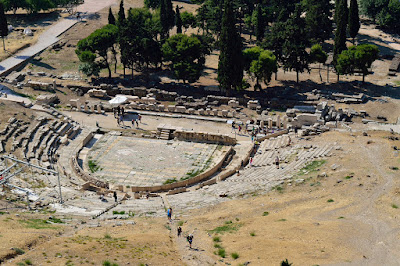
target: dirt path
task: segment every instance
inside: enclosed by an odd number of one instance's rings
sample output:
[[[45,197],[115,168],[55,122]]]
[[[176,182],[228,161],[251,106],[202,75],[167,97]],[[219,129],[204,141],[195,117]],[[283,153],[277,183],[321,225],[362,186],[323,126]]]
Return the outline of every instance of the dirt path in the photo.
[[[198,242],[196,240],[196,233],[197,229],[190,228],[190,225],[182,225],[183,229],[182,235],[179,238],[177,235],[177,229],[179,226],[178,224],[180,220],[175,218],[174,220],[174,214],[171,222],[167,222],[166,228],[168,225],[171,229],[170,232],[170,236],[173,240],[175,244],[176,248],[180,255],[183,262],[187,265],[199,266],[208,265],[215,265],[216,263],[213,259],[206,254],[204,243]],[[186,235],[193,234],[194,238],[193,239],[192,248],[190,248],[189,244],[186,239]],[[169,209],[170,205],[165,194],[162,195],[162,196],[165,209]]]

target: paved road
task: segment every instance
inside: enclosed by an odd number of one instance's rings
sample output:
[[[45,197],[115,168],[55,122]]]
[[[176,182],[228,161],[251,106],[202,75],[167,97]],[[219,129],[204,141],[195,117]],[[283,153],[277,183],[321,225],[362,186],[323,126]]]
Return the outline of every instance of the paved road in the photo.
[[[24,62],[58,41],[59,40],[58,36],[59,36],[70,28],[78,22],[76,18],[70,17],[63,19],[51,27],[46,31],[40,35],[37,43],[21,51],[15,55],[5,60],[0,63],[0,76],[8,74],[9,70],[16,66],[23,64]],[[94,13],[116,2],[116,0],[86,0],[84,4],[81,5],[76,9],[80,12]]]

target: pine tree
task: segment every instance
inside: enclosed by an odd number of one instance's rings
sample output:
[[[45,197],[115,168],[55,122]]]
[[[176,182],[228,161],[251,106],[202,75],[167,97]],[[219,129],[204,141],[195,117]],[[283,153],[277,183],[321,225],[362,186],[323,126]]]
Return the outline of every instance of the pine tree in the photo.
[[[235,24],[235,18],[231,0],[225,0],[224,5],[224,11],[222,20],[220,40],[220,51],[218,69],[218,79],[221,89],[225,90],[229,96],[231,89],[238,88],[242,84],[244,64],[242,49],[242,41],[240,36],[237,31]]]
[[[179,6],[177,4],[176,8],[175,15],[175,22],[177,30],[176,29],[177,33],[177,34],[182,33],[182,20],[181,18]]]
[[[125,23],[126,18],[125,13],[124,4],[123,0],[121,0],[120,4],[120,8],[118,14],[118,25],[121,26]]]
[[[334,44],[334,60],[335,62],[337,57],[342,51],[347,49],[346,44],[346,33],[348,17],[347,14],[347,0],[337,0],[337,5],[335,8],[336,17],[337,21],[336,22],[337,28],[335,33]]]
[[[109,8],[108,23],[114,25],[116,24],[116,21],[114,15],[113,15],[111,7]]]
[[[305,0],[304,3],[306,14],[306,18],[305,16],[307,26],[307,30],[309,38],[312,43],[321,43],[330,38],[332,31],[332,22],[330,18],[332,14],[331,13],[332,6],[329,0]]]
[[[262,7],[260,2],[257,6],[256,17],[256,37],[258,42],[260,42],[263,40],[265,31],[265,25],[263,15]]]
[[[358,9],[358,5],[357,0],[351,0],[350,5],[349,13],[348,28],[349,34],[350,36],[353,40],[353,46],[355,42],[355,37],[356,37],[360,28],[359,13]]]
[[[8,34],[8,28],[6,16],[5,16],[3,3],[0,2],[0,36],[2,37],[3,41],[3,49],[6,50],[5,45],[4,36],[5,38]]]
[[[304,70],[308,70],[309,55],[306,51],[306,48],[309,44],[309,40],[306,31],[306,26],[305,19],[301,15],[302,12],[300,4],[297,4],[294,12],[291,16],[286,23],[285,32],[285,41],[282,48],[284,60],[283,66],[285,70],[296,70],[296,78],[297,84],[299,81],[299,72],[303,72]]]

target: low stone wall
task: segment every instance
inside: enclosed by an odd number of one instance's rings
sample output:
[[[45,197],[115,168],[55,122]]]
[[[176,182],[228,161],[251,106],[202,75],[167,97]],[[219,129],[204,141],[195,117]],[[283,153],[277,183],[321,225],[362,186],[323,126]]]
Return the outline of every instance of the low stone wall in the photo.
[[[197,132],[180,130],[176,130],[174,133],[174,137],[178,139],[179,140],[184,140],[206,142],[217,143],[221,143],[225,145],[235,145],[237,140],[227,135],[212,134],[203,132]]]
[[[169,191],[172,190],[179,188],[184,188],[188,186],[193,185],[202,181],[208,178],[217,172],[221,168],[223,163],[226,159],[228,155],[232,152],[232,147],[229,148],[229,149],[222,158],[215,166],[203,173],[187,180],[175,182],[175,183],[163,185],[148,187],[131,187],[131,191],[134,192],[146,191],[151,192]]]
[[[71,158],[71,167],[76,175],[86,182],[89,182],[93,184],[98,187],[105,188],[109,189],[109,184],[99,180],[87,173],[82,169],[78,163],[78,159],[79,153],[84,146],[93,138],[94,134],[92,132],[86,136],[82,141],[77,150],[76,150]]]
[[[256,140],[259,142],[264,141],[264,140],[275,137],[285,134],[286,134],[290,131],[288,129],[284,129],[286,130],[279,131],[272,134],[267,135],[259,139]]]

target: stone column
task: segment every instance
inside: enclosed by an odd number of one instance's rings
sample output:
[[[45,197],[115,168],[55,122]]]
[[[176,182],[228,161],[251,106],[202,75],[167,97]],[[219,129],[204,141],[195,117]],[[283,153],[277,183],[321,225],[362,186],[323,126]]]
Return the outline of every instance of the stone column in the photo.
[[[87,104],[85,103],[84,107],[84,111],[87,112],[89,112],[89,109]]]
[[[277,117],[277,123],[276,121],[277,125],[277,128],[280,129],[281,127],[281,120],[279,114]]]
[[[283,129],[287,129],[287,126],[288,118],[289,117],[285,116],[283,118]]]
[[[102,113],[101,106],[99,105],[97,105],[97,111],[100,115]]]
[[[270,117],[268,120],[268,129],[272,129],[273,125],[272,120]]]

